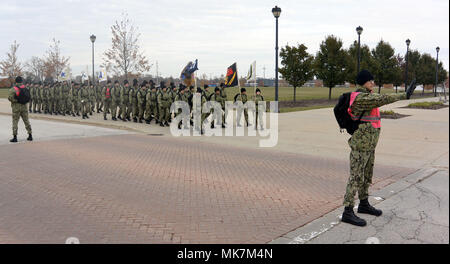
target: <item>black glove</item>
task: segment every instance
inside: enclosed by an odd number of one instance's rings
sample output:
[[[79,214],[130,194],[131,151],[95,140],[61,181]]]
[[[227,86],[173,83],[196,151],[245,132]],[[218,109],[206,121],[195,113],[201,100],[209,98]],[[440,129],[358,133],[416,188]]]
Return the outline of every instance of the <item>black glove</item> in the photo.
[[[406,98],[409,100],[412,95],[413,94],[415,89],[416,89],[416,80],[414,79],[411,83],[406,92]]]

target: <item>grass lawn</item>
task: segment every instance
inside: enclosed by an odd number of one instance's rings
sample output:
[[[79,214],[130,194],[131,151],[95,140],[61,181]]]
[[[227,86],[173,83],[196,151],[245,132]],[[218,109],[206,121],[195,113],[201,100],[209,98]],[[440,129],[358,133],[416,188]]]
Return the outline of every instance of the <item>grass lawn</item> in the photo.
[[[280,112],[284,112],[301,111],[321,108],[332,107],[335,105],[337,99],[342,93],[354,91],[354,88],[333,88],[331,93],[332,97],[332,101],[327,101],[328,97],[329,89],[322,87],[301,87],[297,88],[296,99],[299,102],[306,102],[309,100],[323,100],[319,102],[314,102],[309,105],[304,106],[292,105],[291,107],[287,106],[280,106]],[[279,87],[279,101],[282,102],[293,101],[293,87]],[[266,101],[273,101],[275,97],[275,87],[259,87]],[[226,88],[227,96],[227,100],[233,100],[234,96],[239,92],[239,87],[234,87],[230,88]],[[0,88],[0,98],[7,98],[8,88]],[[254,92],[254,87],[245,87],[250,100]],[[381,89],[381,93],[395,93],[395,89]],[[433,92],[425,92],[428,94],[433,95]],[[378,91],[377,87],[374,91]],[[400,92],[404,90],[399,89]]]

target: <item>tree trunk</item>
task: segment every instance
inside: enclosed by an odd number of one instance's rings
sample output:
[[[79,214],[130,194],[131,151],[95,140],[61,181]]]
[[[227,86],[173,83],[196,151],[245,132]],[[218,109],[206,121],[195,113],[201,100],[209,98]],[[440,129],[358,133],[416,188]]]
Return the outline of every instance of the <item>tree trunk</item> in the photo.
[[[296,99],[296,86],[294,86],[294,100],[293,100],[295,103]]]
[[[379,88],[378,93],[381,94],[381,85],[379,85]]]
[[[396,93],[398,93],[398,86],[396,84],[395,88],[396,86]]]
[[[331,100],[331,91],[332,87],[329,87],[329,96],[328,100]]]

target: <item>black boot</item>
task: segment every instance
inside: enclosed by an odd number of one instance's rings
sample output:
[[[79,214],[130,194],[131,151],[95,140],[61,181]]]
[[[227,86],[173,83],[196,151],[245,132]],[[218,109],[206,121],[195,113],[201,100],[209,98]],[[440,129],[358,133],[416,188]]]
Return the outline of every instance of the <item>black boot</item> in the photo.
[[[342,220],[340,221],[347,223],[358,226],[366,226],[366,224],[367,224],[365,220],[355,215],[352,207],[345,207],[344,212],[342,215]]]
[[[368,199],[363,199],[365,200],[360,200],[360,204],[359,204],[357,212],[359,213],[368,214],[376,216],[380,216],[382,215],[382,211],[378,209],[375,208],[369,204]]]
[[[138,121],[138,123],[143,123],[142,119],[139,118]]]
[[[126,118],[122,118],[123,123],[124,122],[127,122],[127,119]]]
[[[215,127],[214,123],[211,124],[211,129],[214,129]]]
[[[225,124],[222,124],[222,128],[226,128]]]
[[[17,136],[14,135],[12,139],[9,141],[13,143],[17,142]]]
[[[133,118],[133,122],[137,123],[137,118],[135,118],[137,117]]]
[[[30,133],[27,139],[29,141],[33,141],[32,133],[31,135]]]
[[[146,124],[150,124],[150,120],[145,120]]]
[[[168,127],[170,126],[170,125],[167,121],[163,124]]]
[[[160,122],[160,126],[163,127],[164,127],[164,126],[163,122]]]
[[[116,117],[112,117],[113,122],[114,121],[117,121],[117,118]]]
[[[106,116],[105,118],[104,116],[104,120],[107,120]]]
[[[83,114],[82,119],[85,119],[85,115],[84,116]]]

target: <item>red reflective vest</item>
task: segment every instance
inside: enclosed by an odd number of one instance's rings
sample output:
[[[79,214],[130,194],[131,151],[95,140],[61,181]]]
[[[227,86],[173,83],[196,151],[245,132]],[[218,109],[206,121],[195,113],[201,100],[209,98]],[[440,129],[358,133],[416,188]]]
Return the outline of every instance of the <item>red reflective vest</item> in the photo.
[[[379,108],[373,108],[368,115],[363,115],[360,120],[361,121],[366,122],[370,122],[373,127],[376,128],[380,128],[381,126],[381,120]],[[359,119],[359,116],[354,116],[351,111],[351,107],[356,97],[360,92],[352,92],[350,97],[350,101],[348,111],[353,121],[354,119],[355,121]]]
[[[106,98],[111,98],[110,88],[107,88],[106,91]]]
[[[20,92],[20,89],[22,89],[26,87],[23,85],[19,87],[14,86],[15,92],[16,92],[16,96],[19,96]]]

